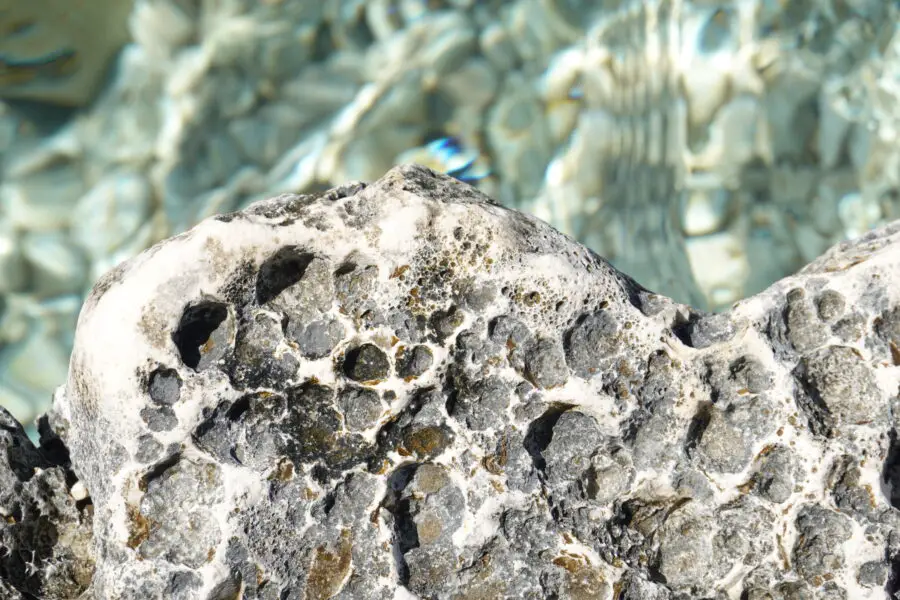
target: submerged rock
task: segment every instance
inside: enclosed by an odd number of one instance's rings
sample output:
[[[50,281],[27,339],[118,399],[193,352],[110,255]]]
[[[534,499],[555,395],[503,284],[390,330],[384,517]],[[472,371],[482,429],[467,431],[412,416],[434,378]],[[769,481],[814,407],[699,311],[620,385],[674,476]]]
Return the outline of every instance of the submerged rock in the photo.
[[[207,221],[116,268],[96,285],[81,314],[68,381],[57,396],[49,421],[66,443],[95,507],[94,574],[85,598],[430,598],[634,599],[840,597],[879,600],[895,590],[900,560],[900,449],[890,407],[897,400],[900,364],[890,325],[900,305],[900,223],[836,248],[800,272],[719,316],[704,315],[644,290],[601,258],[534,218],[499,206],[463,183],[420,167],[403,166],[370,185],[345,186],[316,196],[283,195]],[[839,309],[822,309],[823,299],[861,314],[862,339],[848,342],[834,331]],[[32,593],[6,571],[5,585]],[[472,290],[496,290],[474,302]]]
[[[129,39],[128,21],[133,5],[133,0],[90,1],[73,6],[68,2],[57,0],[0,0],[0,99],[25,99],[69,106],[78,106],[88,102],[96,95],[113,57]]]

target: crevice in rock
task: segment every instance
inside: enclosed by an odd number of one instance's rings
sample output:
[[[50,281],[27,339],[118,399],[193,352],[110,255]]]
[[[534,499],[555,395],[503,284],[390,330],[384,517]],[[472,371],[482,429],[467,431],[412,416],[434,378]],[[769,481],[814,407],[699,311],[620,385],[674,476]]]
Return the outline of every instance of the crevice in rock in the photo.
[[[672,332],[685,346],[692,347],[691,335],[695,324],[699,321],[702,315],[692,311],[687,317],[679,314],[676,319],[672,324],[671,328]]]
[[[530,424],[523,441],[523,445],[529,454],[536,469],[543,473],[546,467],[546,462],[542,454],[552,440],[552,431],[562,414],[571,409],[574,405],[562,403],[553,403],[544,413]]]
[[[257,278],[256,291],[257,303],[265,304],[275,298],[283,291],[301,280],[305,273],[307,268],[314,258],[313,254],[306,252],[295,246],[288,246],[277,251],[261,265]]]
[[[225,415],[230,421],[235,422],[239,420],[250,408],[250,402],[253,395],[249,394],[241,397],[234,402],[228,409],[225,414]]]
[[[806,417],[810,431],[816,435],[830,437],[833,425],[832,416],[817,387],[809,377],[806,365],[802,361],[792,373],[798,383],[794,397],[797,405]]]
[[[329,515],[335,504],[336,500],[334,492],[331,491],[327,492],[322,500],[322,511],[325,515]]]
[[[411,480],[420,465],[418,462],[399,466],[388,478],[388,483],[386,495],[381,504],[393,517],[393,530],[392,551],[398,576],[399,583],[404,586],[408,585],[410,578],[409,568],[405,559],[405,554],[414,548],[419,547],[418,533],[410,511],[410,499],[402,497],[402,493]]]
[[[885,495],[887,496],[892,507],[896,509],[900,509],[900,441],[895,430],[891,430],[888,434],[889,442],[887,455],[882,470],[882,480],[885,485]],[[900,581],[898,581],[898,590],[900,590]],[[898,558],[898,566],[900,566],[900,558]]]
[[[886,598],[894,598],[899,596],[895,595],[900,591],[900,554],[890,559],[890,564],[887,582],[885,586]]]
[[[174,454],[156,463],[145,472],[140,481],[140,490],[146,491],[151,482],[159,478],[168,470],[172,468],[179,463],[182,457],[181,452],[175,452]]]
[[[683,447],[686,455],[690,456],[702,439],[711,417],[712,406],[712,402],[699,402],[697,411],[689,424]]]
[[[211,335],[228,318],[228,310],[225,304],[212,301],[203,301],[186,306],[177,330],[173,333],[172,338],[179,352],[182,362],[190,368],[196,370],[200,363],[203,348],[209,340]]]
[[[239,573],[231,572],[228,577],[215,586],[210,592],[205,600],[237,600],[242,596],[241,589],[241,581]]]
[[[357,264],[352,262],[343,262],[334,272],[334,276],[336,277],[349,274],[353,272],[357,268]]]

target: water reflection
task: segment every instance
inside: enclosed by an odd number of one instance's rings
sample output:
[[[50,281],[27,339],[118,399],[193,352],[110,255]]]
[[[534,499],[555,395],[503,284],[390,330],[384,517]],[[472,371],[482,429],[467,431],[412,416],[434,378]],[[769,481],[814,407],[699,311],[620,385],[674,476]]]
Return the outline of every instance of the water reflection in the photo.
[[[723,308],[801,266],[834,242],[896,217],[900,195],[900,110],[900,41],[897,3],[758,0],[746,2],[500,0],[290,0],[197,2],[190,0],[101,1],[86,3],[97,12],[89,26],[61,0],[0,1],[0,112],[0,305],[0,402],[26,421],[62,380],[80,299],[96,278],[114,264],[213,213],[231,210],[276,192],[318,190],[353,179],[372,180],[400,161],[422,162],[471,183],[505,204],[528,210],[581,240],[650,288],[704,308]],[[74,112],[44,112],[52,104],[76,105]],[[113,73],[105,68],[116,50]]]

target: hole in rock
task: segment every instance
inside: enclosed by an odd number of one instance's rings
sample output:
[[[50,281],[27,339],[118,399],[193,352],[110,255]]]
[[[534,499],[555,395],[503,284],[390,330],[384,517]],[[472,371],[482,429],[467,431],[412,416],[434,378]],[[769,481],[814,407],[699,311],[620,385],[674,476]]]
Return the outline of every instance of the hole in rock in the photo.
[[[274,299],[283,291],[301,280],[314,256],[295,246],[289,246],[279,250],[263,263],[257,276],[256,291],[257,300],[259,304],[264,304]]]
[[[226,412],[226,417],[231,421],[237,421],[250,409],[252,394],[243,396],[235,401],[228,409]]]
[[[354,262],[345,262],[336,269],[334,273],[335,276],[341,276],[349,274],[356,270],[357,266]]]
[[[410,499],[403,497],[402,493],[413,477],[420,465],[416,463],[401,465],[388,478],[388,490],[381,505],[394,516],[394,530],[393,553],[399,580],[402,585],[408,585],[410,578],[409,568],[405,559],[404,555],[412,549],[420,546],[416,526],[410,511]]]
[[[897,593],[900,592],[900,555],[894,557],[890,560],[890,564],[887,582],[885,586],[886,598],[898,598]]]
[[[203,301],[190,305],[185,309],[178,327],[172,337],[181,357],[183,363],[190,368],[196,370],[200,363],[202,355],[205,350],[204,346],[209,342],[211,334],[228,318],[228,310],[225,304],[209,301]]]
[[[554,403],[551,407],[529,425],[523,444],[529,454],[536,469],[542,472],[546,469],[546,462],[542,454],[551,442],[553,428],[564,413],[573,407],[573,405],[561,403]]]
[[[332,492],[327,492],[322,501],[322,510],[325,515],[329,515],[336,502],[335,494]]]
[[[696,324],[700,319],[701,315],[692,311],[686,319],[682,314],[677,314],[675,320],[671,326],[672,333],[686,346],[693,347],[692,336]]]
[[[239,572],[232,571],[228,576],[214,587],[205,600],[234,600],[242,596],[241,589],[241,576]]]
[[[151,482],[161,477],[164,473],[178,464],[181,459],[181,454],[177,452],[158,462],[148,469],[139,482],[139,490],[146,491]]]
[[[888,433],[889,441],[887,456],[884,463],[882,471],[882,479],[885,488],[884,491],[890,503],[895,509],[900,508],[900,443],[896,431],[892,430]],[[897,581],[898,589],[900,591],[900,581]]]
[[[698,406],[697,412],[692,419],[689,425],[684,444],[685,453],[689,455],[697,446],[700,442],[709,424],[711,416],[712,403],[708,402],[701,402]]]

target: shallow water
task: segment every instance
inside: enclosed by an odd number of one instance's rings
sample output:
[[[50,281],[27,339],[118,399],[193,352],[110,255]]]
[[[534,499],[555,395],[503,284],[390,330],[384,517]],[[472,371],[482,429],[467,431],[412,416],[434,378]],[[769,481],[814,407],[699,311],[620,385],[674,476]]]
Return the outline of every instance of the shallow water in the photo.
[[[302,0],[137,0],[127,15],[120,0],[90,3],[108,22],[90,27],[55,0],[0,0],[0,106],[0,403],[26,422],[47,406],[54,388],[64,381],[79,303],[96,278],[114,265],[211,214],[234,209],[281,191],[316,191],[350,180],[374,180],[393,164],[416,161],[468,181],[505,204],[532,212],[582,241],[649,288],[706,309],[721,309],[794,271],[834,243],[895,218],[900,208],[900,28],[897,2],[825,0],[650,1]]]

